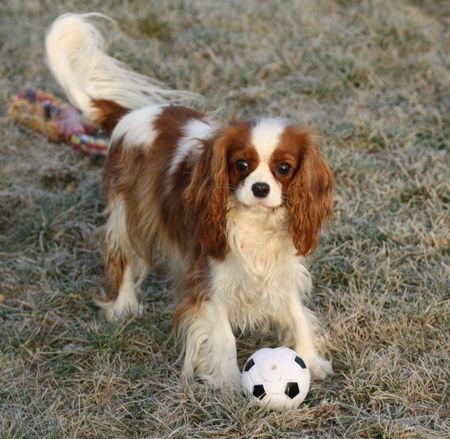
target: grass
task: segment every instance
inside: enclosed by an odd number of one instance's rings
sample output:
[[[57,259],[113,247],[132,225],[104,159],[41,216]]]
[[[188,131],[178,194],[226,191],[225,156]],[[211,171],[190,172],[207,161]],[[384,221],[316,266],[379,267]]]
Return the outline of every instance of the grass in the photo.
[[[74,6],[73,1],[25,0],[0,4],[0,121],[2,136],[0,143],[0,438],[374,438],[416,439],[449,437],[449,215],[449,58],[448,54],[450,10],[444,1],[417,0],[237,1],[86,1]],[[199,383],[187,383],[181,380],[177,349],[169,335],[174,291],[158,274],[151,275],[146,284],[146,315],[117,326],[105,323],[90,300],[102,287],[102,261],[97,232],[102,221],[101,165],[60,145],[53,144],[6,118],[7,99],[27,84],[60,93],[44,63],[43,42],[46,28],[57,15],[72,10],[104,12],[117,20],[122,33],[109,30],[110,52],[140,71],[158,77],[171,86],[200,93],[208,100],[204,107],[221,119],[254,115],[280,116],[316,126],[325,153],[336,177],[335,217],[310,263],[316,285],[310,303],[324,324],[336,374],[323,382],[316,381],[301,408],[280,414],[250,407],[242,397],[212,390]],[[239,361],[271,339],[262,337],[240,339]]]

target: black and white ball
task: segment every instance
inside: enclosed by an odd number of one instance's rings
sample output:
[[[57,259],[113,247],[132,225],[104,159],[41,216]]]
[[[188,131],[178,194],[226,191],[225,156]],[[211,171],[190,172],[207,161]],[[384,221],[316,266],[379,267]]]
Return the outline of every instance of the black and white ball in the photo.
[[[248,359],[243,369],[242,376],[242,386],[244,391],[254,403],[278,410],[294,408],[298,406],[305,398],[308,392],[310,385],[310,373],[304,361],[299,357],[295,351],[286,347],[280,347],[276,348],[264,348],[257,351]]]

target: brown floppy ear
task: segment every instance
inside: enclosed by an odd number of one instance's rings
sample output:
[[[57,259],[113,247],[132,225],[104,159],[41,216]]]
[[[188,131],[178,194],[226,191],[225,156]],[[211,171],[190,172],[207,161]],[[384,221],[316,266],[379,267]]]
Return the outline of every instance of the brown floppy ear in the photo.
[[[203,152],[195,164],[190,182],[183,195],[187,214],[194,220],[194,242],[207,250],[208,254],[218,259],[224,259],[227,247],[226,238],[226,218],[229,187],[227,155],[227,144],[224,138],[217,138],[205,143]]]
[[[317,246],[323,221],[332,214],[332,203],[333,181],[332,174],[320,151],[319,147],[313,139],[309,131],[302,131],[295,128],[295,139],[299,152],[299,165],[287,191],[287,204],[291,214],[289,229],[299,255],[306,255],[314,251]]]

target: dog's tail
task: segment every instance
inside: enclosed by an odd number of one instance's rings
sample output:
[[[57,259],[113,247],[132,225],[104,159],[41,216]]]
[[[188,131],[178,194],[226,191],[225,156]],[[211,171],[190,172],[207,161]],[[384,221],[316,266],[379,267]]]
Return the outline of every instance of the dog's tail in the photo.
[[[69,13],[61,16],[54,21],[47,34],[46,41],[46,49],[48,64],[54,76],[65,92],[70,102],[81,110],[87,117],[100,126],[109,134],[122,116],[131,110],[154,104],[163,104],[193,98],[193,93],[165,89],[160,82],[132,71],[124,64],[106,54],[104,49],[105,43],[101,34],[92,21],[97,18],[110,19],[106,16],[98,13],[80,14]]]

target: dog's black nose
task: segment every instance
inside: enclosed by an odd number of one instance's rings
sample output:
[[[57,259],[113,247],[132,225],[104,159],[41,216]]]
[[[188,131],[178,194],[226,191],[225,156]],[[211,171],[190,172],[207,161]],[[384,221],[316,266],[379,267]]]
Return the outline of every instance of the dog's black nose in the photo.
[[[259,182],[254,184],[253,184],[251,188],[253,193],[255,197],[260,198],[266,198],[270,191],[270,187],[267,183]]]

